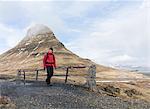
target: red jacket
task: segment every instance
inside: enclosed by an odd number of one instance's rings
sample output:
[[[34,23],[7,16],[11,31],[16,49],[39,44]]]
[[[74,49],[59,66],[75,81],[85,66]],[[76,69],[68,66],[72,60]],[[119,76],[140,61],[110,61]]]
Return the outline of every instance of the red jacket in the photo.
[[[48,51],[48,53],[44,55],[43,62],[44,67],[51,66],[55,67],[56,69],[56,63],[54,54],[50,51]]]

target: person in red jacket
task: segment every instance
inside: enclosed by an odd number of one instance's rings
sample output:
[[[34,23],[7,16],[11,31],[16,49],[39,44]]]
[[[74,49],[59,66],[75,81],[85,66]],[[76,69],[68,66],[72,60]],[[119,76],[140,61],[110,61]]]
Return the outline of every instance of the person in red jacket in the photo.
[[[55,57],[53,53],[53,48],[50,48],[47,54],[45,54],[43,59],[44,71],[46,67],[47,71],[47,76],[46,81],[48,85],[51,83],[51,78],[53,75],[53,71],[54,73],[53,68],[56,68],[56,62]]]

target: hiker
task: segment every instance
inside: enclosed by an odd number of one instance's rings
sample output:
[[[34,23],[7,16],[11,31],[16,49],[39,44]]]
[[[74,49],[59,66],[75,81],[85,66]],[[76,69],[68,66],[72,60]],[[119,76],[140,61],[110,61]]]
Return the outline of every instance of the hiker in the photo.
[[[47,69],[47,74],[46,83],[49,85],[51,85],[51,78],[53,75],[53,71],[54,73],[53,68],[56,68],[56,64],[55,57],[53,53],[53,48],[49,48],[48,53],[44,55],[43,61],[44,69],[44,70]]]

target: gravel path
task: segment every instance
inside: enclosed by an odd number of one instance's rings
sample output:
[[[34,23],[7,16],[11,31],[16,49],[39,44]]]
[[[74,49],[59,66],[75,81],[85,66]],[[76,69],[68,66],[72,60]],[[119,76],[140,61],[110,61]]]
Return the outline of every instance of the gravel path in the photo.
[[[32,84],[28,85],[17,85],[13,82],[9,82],[4,81],[6,82],[0,82],[1,90],[1,95],[3,96],[7,96],[15,103],[16,107],[16,109],[44,109],[61,108],[65,109],[80,108],[88,109],[89,108],[108,109],[150,109],[150,104],[146,102],[137,100],[125,100],[115,97],[109,96],[102,94],[100,94],[93,92],[88,91],[87,89],[80,86],[76,86],[68,84],[60,83],[53,83],[53,86],[48,86],[42,81],[36,82],[32,82]]]

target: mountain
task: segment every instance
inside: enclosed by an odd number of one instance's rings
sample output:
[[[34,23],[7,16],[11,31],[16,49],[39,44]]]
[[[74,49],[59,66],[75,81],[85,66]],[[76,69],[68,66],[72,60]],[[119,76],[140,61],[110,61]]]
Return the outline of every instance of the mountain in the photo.
[[[150,67],[146,66],[140,66],[126,65],[117,65],[113,67],[117,68],[127,70],[140,72],[144,74],[149,74],[150,72]]]
[[[100,65],[97,64],[88,59],[85,59],[80,57],[69,50],[65,47],[65,45],[58,40],[55,35],[50,28],[42,24],[37,24],[32,27],[28,29],[26,36],[24,38],[18,45],[11,49],[1,55],[0,56],[0,74],[2,75],[7,74],[16,75],[17,68],[18,69],[28,69],[43,68],[42,62],[43,56],[47,51],[50,47],[53,47],[57,62],[57,66],[67,66],[76,65],[74,66],[84,65],[88,66],[92,64],[95,64],[97,68],[97,77],[98,79],[105,78],[141,78],[145,77],[141,74],[134,72],[123,71]],[[75,71],[72,73],[77,74],[75,73],[83,74],[81,73],[85,70],[81,70],[79,71]]]

